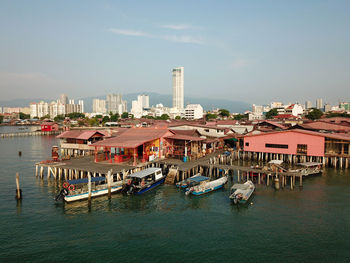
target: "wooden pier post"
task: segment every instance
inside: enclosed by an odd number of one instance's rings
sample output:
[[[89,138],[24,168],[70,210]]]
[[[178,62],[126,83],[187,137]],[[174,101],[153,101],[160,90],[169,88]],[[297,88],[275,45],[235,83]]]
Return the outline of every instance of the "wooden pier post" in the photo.
[[[36,163],[35,167],[36,165],[36,171],[35,174],[37,178],[38,176],[38,165]]]
[[[290,189],[293,190],[293,179],[291,175],[290,178]]]
[[[267,174],[267,186],[269,186],[269,174]]]
[[[258,174],[258,183],[260,186],[261,182],[261,176],[259,172]]]
[[[20,189],[19,178],[19,174],[17,171],[16,176],[16,198],[17,200],[21,200],[22,198],[22,193],[21,195],[22,190]]]
[[[238,183],[239,181],[240,183],[240,170],[237,170]]]
[[[107,176],[108,191],[108,199],[111,199],[111,170],[109,170]]]
[[[302,187],[302,175],[300,175],[299,180],[299,186]]]
[[[44,168],[42,165],[40,168],[40,177],[43,178]]]
[[[89,171],[88,174],[88,202],[91,203],[91,175]]]

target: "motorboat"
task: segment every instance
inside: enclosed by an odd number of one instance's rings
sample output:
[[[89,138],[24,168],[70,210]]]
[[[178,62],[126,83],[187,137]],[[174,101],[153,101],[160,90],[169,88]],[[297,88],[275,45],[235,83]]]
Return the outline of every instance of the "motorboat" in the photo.
[[[246,203],[253,193],[255,189],[255,187],[252,181],[249,180],[243,184],[234,184],[231,188],[230,196],[229,197],[235,204],[242,203],[242,204]]]
[[[228,180],[227,175],[224,176],[218,179],[212,181],[207,177],[202,178],[198,177],[192,179],[191,181],[197,181],[195,185],[190,185],[190,187],[186,188],[186,192],[185,190],[186,195],[192,194],[193,195],[200,195],[208,193],[212,191],[214,191],[221,188],[226,184]]]

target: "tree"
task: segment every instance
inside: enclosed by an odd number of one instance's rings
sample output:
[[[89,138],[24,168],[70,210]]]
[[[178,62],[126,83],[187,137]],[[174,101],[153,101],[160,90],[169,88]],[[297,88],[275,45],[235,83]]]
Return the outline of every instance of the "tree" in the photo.
[[[73,112],[73,113],[66,114],[66,117],[70,117],[68,118],[73,119],[85,118],[85,115],[82,113],[77,112]]]
[[[306,116],[306,118],[311,119],[309,120],[314,120],[319,119],[323,116],[323,112],[321,110],[314,108],[312,108]]]
[[[237,120],[248,119],[248,116],[246,115],[240,114],[238,114],[234,116],[234,120]]]
[[[169,119],[169,115],[167,114],[162,114],[160,118],[162,120],[168,120]]]
[[[54,121],[57,121],[55,122],[59,121],[63,121],[65,119],[64,115],[57,115],[54,119]]]
[[[276,108],[271,109],[269,112],[266,113],[266,119],[271,119],[275,116],[278,115],[278,112]]]
[[[220,109],[219,112],[219,116],[222,117],[229,117],[230,116],[230,112],[228,110],[224,109]]]
[[[119,120],[120,116],[118,113],[114,113],[116,114],[112,114],[110,118],[110,121],[115,122],[117,122]],[[127,115],[126,119],[128,117]]]
[[[121,116],[121,118],[125,119],[129,117],[129,116],[128,112],[123,112]]]
[[[98,125],[98,121],[94,118],[91,118],[89,121],[89,125],[92,126],[97,126]]]
[[[30,115],[28,114],[26,114],[22,112],[19,113],[19,118],[23,120],[26,119],[30,119]]]
[[[98,119],[103,118],[103,116],[101,115],[96,115],[95,118]]]
[[[206,116],[206,120],[216,119],[217,117],[217,115],[215,114],[207,113]]]
[[[2,123],[4,118],[4,116],[0,115],[0,123]]]
[[[110,121],[110,117],[108,116],[104,116],[102,120],[103,123],[109,122]]]
[[[50,115],[48,114],[40,118],[41,119],[39,120],[50,119]]]
[[[350,118],[350,114],[344,113],[346,112],[342,113],[330,112],[326,114],[327,119],[328,118],[339,117]]]
[[[176,120],[180,120],[182,118],[180,116],[176,116],[175,119]]]
[[[80,119],[79,121],[78,119],[78,126],[84,126],[85,125],[85,121]]]

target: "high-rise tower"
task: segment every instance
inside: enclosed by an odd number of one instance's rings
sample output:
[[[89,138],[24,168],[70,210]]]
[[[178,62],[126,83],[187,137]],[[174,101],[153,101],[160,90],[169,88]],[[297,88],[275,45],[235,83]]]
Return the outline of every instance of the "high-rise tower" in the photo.
[[[173,96],[173,108],[182,109],[184,109],[184,67],[177,67],[172,70],[172,76]]]

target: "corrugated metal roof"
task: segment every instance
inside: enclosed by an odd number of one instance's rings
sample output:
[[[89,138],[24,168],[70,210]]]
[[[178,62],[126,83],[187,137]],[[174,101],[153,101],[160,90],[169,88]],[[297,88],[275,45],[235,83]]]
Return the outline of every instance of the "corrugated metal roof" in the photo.
[[[101,147],[99,146],[110,147],[131,148],[135,148],[147,142],[155,140],[165,136],[167,133],[172,134],[168,129],[145,128],[130,128],[121,134],[116,137],[114,137],[101,141],[92,144],[92,146],[96,146]]]
[[[87,140],[89,139],[96,134],[100,134],[102,136],[106,136],[105,134],[99,131],[93,130],[84,131],[80,130],[72,130],[70,131],[66,131],[57,136],[56,138],[60,138],[61,139],[63,138],[68,139],[66,138],[73,139]]]
[[[181,134],[174,134],[176,135],[168,136],[165,138],[177,140],[196,141],[202,141],[206,139],[194,136],[185,135]]]

